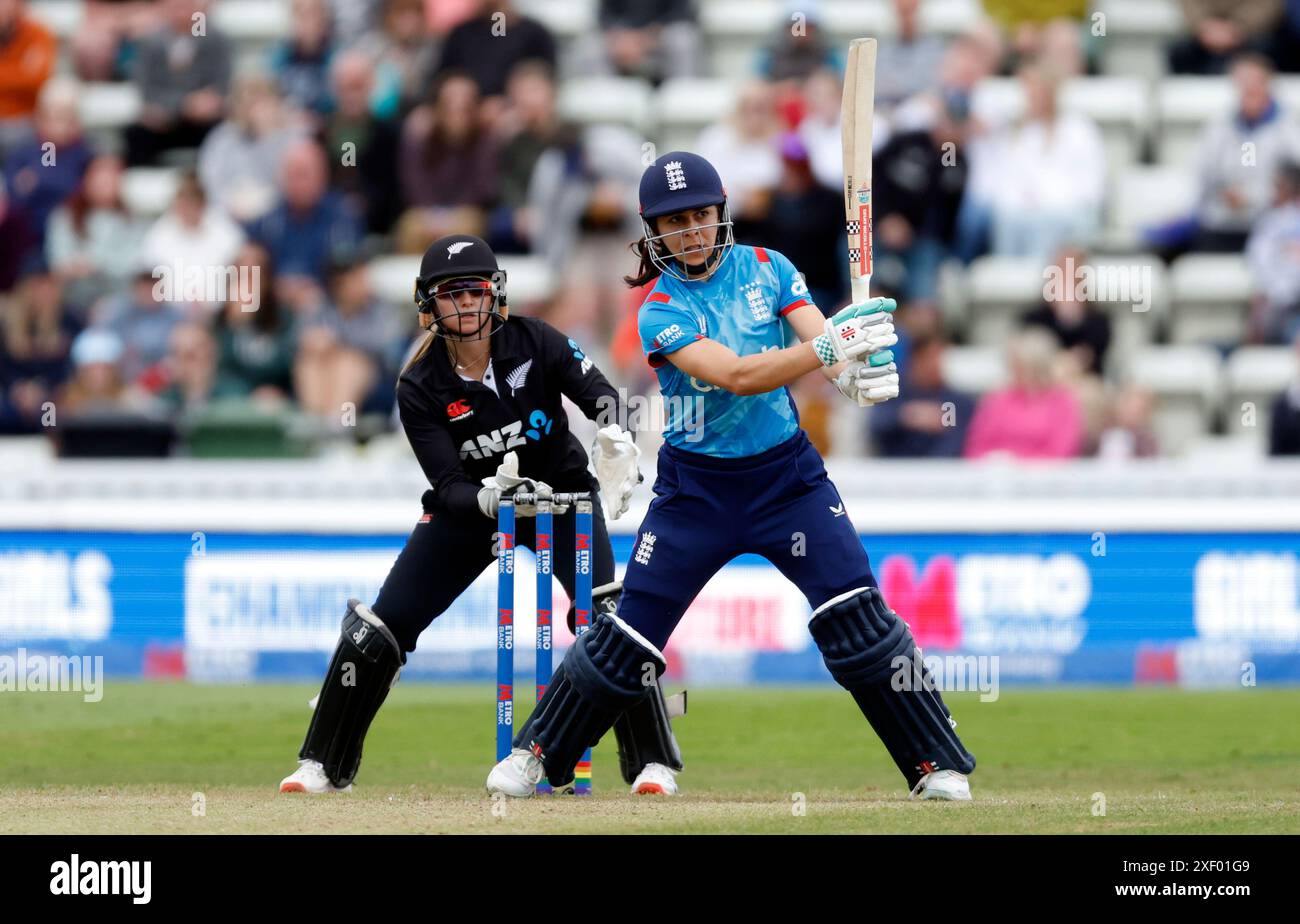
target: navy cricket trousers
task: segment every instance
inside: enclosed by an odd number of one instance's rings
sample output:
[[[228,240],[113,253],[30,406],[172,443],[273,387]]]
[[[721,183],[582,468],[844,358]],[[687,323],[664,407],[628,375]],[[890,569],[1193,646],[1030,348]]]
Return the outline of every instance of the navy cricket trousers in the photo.
[[[813,610],[835,596],[857,588],[877,585],[866,552],[837,491],[829,479],[819,454],[802,429],[787,441],[760,454],[735,458],[705,456],[664,444],[660,451],[654,499],[638,533],[626,571],[618,613],[626,623],[662,650],[690,603],[713,575],[735,556],[750,552],[765,557],[802,591]]]

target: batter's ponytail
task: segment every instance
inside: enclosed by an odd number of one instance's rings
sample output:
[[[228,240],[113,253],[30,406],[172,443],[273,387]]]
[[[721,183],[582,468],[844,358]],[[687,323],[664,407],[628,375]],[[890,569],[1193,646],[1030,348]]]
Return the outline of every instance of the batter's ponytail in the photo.
[[[649,254],[650,244],[644,236],[629,246],[632,252],[637,255],[640,262],[639,270],[635,275],[623,277],[623,281],[631,288],[639,288],[654,280],[660,275],[661,271],[651,260]]]

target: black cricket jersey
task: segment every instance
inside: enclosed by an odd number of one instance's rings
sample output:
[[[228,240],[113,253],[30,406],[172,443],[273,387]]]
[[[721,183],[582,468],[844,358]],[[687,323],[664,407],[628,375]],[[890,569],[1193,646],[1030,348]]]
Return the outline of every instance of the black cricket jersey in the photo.
[[[490,359],[498,393],[479,381],[466,381],[458,375],[443,343],[436,340],[400,375],[396,391],[400,417],[408,439],[433,489],[425,494],[424,507],[459,515],[480,514],[476,498],[483,478],[493,476],[508,451],[518,453],[520,476],[544,481],[556,491],[595,491],[595,481],[587,472],[588,456],[569,428],[561,397],[568,396],[590,420],[619,421],[618,393],[573,340],[538,318],[510,316],[491,337]]]

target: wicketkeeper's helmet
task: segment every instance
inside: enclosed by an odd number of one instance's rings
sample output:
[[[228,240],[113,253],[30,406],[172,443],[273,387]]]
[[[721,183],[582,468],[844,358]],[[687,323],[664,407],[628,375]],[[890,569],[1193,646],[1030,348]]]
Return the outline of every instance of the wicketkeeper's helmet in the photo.
[[[428,247],[422,259],[419,274],[415,282],[414,300],[422,319],[422,325],[437,334],[452,339],[481,339],[494,333],[509,315],[506,297],[506,272],[499,267],[495,254],[485,241],[468,233],[443,236]],[[466,335],[447,328],[443,322],[448,318],[470,313],[487,315],[473,334]],[[463,308],[460,296],[467,291],[478,294],[473,308]],[[424,322],[424,315],[432,315],[432,321]]]

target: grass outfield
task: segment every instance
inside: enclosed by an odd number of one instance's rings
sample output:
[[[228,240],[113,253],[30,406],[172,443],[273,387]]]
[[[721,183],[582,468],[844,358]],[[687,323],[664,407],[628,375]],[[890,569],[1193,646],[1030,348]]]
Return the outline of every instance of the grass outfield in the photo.
[[[371,731],[356,791],[341,797],[278,796],[277,783],[293,769],[315,689],[307,685],[214,686],[109,682],[102,703],[86,704],[79,694],[0,694],[0,833],[269,832],[891,832],[1300,833],[1300,793],[1294,783],[1300,756],[1300,689],[1186,692],[1161,689],[1041,691],[1004,690],[998,702],[980,703],[975,694],[948,697],[980,766],[972,778],[975,801],[968,804],[908,803],[900,776],[846,694],[835,688],[698,689],[677,729],[687,762],[681,799],[632,798],[619,778],[612,735],[595,751],[595,797],[493,802],[481,787],[493,758],[492,688],[401,684],[393,692]],[[1095,793],[1104,794],[1105,815],[1094,815]],[[193,809],[201,792],[203,814]]]

